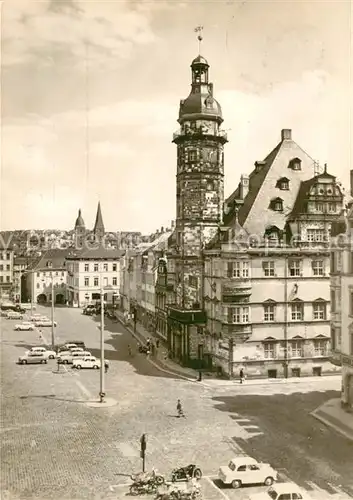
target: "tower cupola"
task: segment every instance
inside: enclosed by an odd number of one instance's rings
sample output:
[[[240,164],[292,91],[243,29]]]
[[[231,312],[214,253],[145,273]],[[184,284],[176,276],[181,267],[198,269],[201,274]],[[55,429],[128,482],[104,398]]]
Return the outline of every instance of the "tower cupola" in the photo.
[[[85,228],[85,224],[83,218],[82,219],[81,209],[79,209],[78,214],[78,216],[75,223],[75,230],[79,228]]]

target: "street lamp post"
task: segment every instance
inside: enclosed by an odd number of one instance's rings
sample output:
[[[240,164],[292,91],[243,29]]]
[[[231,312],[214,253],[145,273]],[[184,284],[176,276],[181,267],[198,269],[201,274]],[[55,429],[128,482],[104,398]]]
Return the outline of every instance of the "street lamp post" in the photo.
[[[102,286],[100,294],[101,302],[101,314],[100,337],[101,360],[100,375],[100,392],[99,394],[100,398],[100,402],[103,403],[104,402],[105,392],[104,381],[105,383],[104,376],[105,372],[104,359],[104,290]]]
[[[51,277],[51,340],[52,348],[54,349],[55,344],[54,327],[54,301],[55,297],[54,290],[54,278],[52,274]]]

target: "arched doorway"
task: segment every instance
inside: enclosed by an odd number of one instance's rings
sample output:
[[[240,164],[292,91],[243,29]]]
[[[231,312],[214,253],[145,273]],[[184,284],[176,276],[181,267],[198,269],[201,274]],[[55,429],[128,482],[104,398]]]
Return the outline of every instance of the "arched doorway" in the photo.
[[[64,304],[65,302],[65,298],[63,294],[57,294],[55,298],[55,303],[58,304]]]
[[[47,299],[46,295],[44,294],[39,294],[37,298],[37,303],[41,303],[42,304],[46,303]]]

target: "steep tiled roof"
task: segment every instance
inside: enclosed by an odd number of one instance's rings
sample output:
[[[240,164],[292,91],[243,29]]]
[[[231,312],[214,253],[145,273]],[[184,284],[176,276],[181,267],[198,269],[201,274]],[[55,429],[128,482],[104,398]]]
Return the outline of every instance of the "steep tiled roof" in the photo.
[[[99,260],[116,260],[121,258],[125,254],[125,250],[105,248],[102,246],[91,248],[86,248],[79,251],[73,251],[67,255],[67,260],[92,260],[90,259]]]
[[[243,204],[240,208],[238,214],[238,220],[241,225],[244,223],[259,192],[265,178],[282,145],[281,141],[269,154],[264,161],[265,165],[258,171],[254,170],[249,177],[249,191],[244,200]],[[235,214],[233,210],[229,214],[224,216],[224,224],[231,225],[235,218]],[[230,204],[234,200],[240,197],[240,188],[238,187],[229,197],[226,202]]]
[[[50,269],[61,269],[65,268],[65,260],[69,252],[69,249],[51,249],[47,251],[29,266],[29,269],[33,270]],[[51,263],[51,265],[47,264]]]

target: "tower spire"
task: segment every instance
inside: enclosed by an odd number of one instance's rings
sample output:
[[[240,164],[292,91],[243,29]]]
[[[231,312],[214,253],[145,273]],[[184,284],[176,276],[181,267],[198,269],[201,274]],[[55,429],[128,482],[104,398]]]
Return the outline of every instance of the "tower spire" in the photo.
[[[198,38],[198,44],[199,56],[201,52],[200,53],[201,47],[201,43],[203,39],[202,33],[203,31],[203,26],[197,26],[194,30],[197,34],[198,32],[197,40]]]
[[[95,223],[93,231],[96,239],[99,240],[103,238],[105,231],[102,215],[100,202],[98,202],[97,212],[96,217]]]

